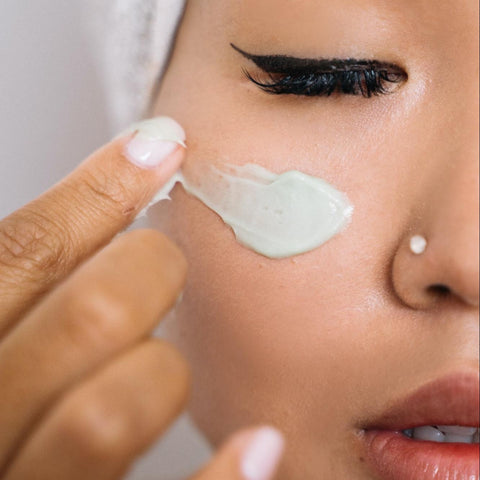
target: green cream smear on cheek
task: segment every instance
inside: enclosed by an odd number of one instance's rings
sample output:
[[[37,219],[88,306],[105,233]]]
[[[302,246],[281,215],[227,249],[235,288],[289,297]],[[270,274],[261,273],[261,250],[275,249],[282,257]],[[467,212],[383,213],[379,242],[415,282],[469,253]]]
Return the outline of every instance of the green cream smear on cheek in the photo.
[[[224,222],[232,228],[239,243],[260,254],[270,258],[283,258],[298,255],[315,249],[343,230],[349,224],[353,211],[353,207],[346,196],[322,179],[294,170],[280,174],[276,174],[256,164],[247,164],[242,166],[224,165],[221,170],[211,167],[202,177],[200,182],[189,182],[181,172],[177,173],[156,196],[149,206],[166,199],[170,199],[169,194],[177,182],[181,183],[186,191],[200,200],[222,218]]]

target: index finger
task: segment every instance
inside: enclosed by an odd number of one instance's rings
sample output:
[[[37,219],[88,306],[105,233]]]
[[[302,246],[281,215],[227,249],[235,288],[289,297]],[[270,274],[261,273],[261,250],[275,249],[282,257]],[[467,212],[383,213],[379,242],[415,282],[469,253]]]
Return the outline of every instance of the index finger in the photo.
[[[117,138],[88,157],[75,171],[44,194],[0,222],[0,318],[0,337],[13,320],[27,310],[37,298],[66,276],[77,265],[107,243],[119,232],[127,227],[155,194],[181,166],[184,156],[185,132],[175,121],[167,117],[160,117],[132,125],[121,138]]]

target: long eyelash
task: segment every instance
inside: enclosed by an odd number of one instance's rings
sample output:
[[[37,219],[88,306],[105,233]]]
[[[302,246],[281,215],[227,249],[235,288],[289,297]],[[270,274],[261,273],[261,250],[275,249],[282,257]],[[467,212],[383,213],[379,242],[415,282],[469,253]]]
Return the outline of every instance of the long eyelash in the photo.
[[[256,78],[246,69],[242,69],[244,74],[247,78],[266,92],[277,95],[288,94],[308,96],[329,96],[336,92],[353,95],[361,95],[369,99],[372,95],[381,95],[391,93],[387,87],[387,83],[400,83],[403,79],[402,75],[390,72],[384,69],[380,70],[363,66],[318,72],[296,72],[281,74],[268,74],[270,82],[263,82]]]

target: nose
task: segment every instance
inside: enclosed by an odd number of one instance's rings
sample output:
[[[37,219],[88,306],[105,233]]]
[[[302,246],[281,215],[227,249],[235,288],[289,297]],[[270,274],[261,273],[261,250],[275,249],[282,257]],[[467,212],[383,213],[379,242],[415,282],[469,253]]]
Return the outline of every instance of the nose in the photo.
[[[468,309],[478,309],[479,303],[479,177],[478,154],[478,129],[474,135],[470,135],[470,142],[464,142],[461,150],[456,152],[457,160],[441,171],[437,171],[430,181],[428,193],[424,193],[422,212],[418,214],[402,240],[394,257],[392,275],[393,287],[400,300],[411,308],[426,310],[438,306],[439,302],[453,301]],[[412,251],[410,240],[413,235],[422,235],[428,243],[422,253]]]

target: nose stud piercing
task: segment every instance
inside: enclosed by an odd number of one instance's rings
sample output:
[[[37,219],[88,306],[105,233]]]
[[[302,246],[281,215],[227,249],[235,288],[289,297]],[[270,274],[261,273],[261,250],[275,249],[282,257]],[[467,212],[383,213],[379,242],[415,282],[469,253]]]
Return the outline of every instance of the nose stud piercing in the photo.
[[[427,246],[427,242],[425,238],[423,236],[419,235],[414,235],[410,240],[410,249],[414,254],[419,255],[425,252]]]

